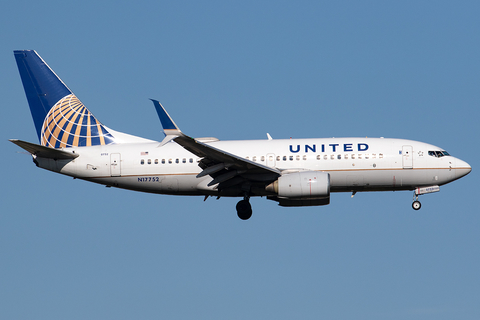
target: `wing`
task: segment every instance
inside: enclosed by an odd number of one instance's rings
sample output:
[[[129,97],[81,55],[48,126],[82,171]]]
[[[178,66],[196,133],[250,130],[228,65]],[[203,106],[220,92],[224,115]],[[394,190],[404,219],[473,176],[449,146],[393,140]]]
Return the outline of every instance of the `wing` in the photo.
[[[182,132],[168,114],[161,104],[157,100],[152,100],[155,106],[166,135],[162,145],[172,140],[184,148],[202,159],[198,165],[204,170],[196,176],[198,178],[209,175],[214,179],[207,186],[212,186],[218,184],[217,189],[223,189],[239,185],[248,186],[257,183],[263,184],[275,181],[281,174],[280,170],[257,163],[236,155],[214,147],[186,135]]]

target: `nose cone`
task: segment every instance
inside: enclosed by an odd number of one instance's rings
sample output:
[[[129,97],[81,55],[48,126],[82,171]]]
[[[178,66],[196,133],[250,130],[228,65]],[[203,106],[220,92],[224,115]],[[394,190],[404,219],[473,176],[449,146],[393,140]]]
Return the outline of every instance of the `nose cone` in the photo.
[[[470,165],[466,162],[462,160],[458,159],[456,159],[456,162],[455,175],[457,179],[462,177],[470,173],[472,169]]]

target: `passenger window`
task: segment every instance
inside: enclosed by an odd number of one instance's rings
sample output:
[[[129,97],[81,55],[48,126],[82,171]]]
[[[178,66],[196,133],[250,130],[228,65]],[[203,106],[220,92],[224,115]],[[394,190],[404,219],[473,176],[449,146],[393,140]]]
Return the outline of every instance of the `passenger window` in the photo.
[[[186,160],[186,158],[183,158],[182,162],[184,163],[188,162]]]
[[[337,157],[337,159],[341,160],[342,158],[341,154],[338,154]]]
[[[382,159],[383,158],[383,154],[379,154],[379,158]]]
[[[280,161],[281,159],[281,157],[279,156],[277,156],[276,161]]]
[[[372,159],[376,159],[376,154],[372,154]]]
[[[369,159],[369,154],[365,154],[365,159]]]
[[[355,158],[355,154],[351,154],[351,159],[354,160]]]
[[[189,161],[191,163],[193,163],[193,158],[190,158]]]
[[[170,164],[174,163],[173,162],[172,159],[169,159],[168,162]]]
[[[345,154],[344,157],[344,159],[348,159],[348,154]]]
[[[156,165],[160,162],[159,161],[158,159],[155,159],[155,163]]]
[[[145,162],[144,159],[141,159],[140,164],[143,165],[144,165]]]
[[[294,157],[293,156],[289,156],[289,160],[292,161],[293,161]]]
[[[287,160],[287,156],[283,156],[283,161],[286,161]]]
[[[321,155],[317,155],[317,160],[321,160]]]
[[[178,164],[179,163],[179,159],[177,158],[175,162]]]
[[[362,159],[362,154],[358,154],[358,159]]]
[[[265,156],[261,156],[261,160],[262,162],[265,161]]]
[[[297,162],[298,161],[300,160],[300,156],[298,154],[296,157]]]
[[[335,155],[332,154],[331,157],[332,161],[333,160],[335,159]]]
[[[328,156],[326,155],[324,155],[324,160],[327,160],[328,158]]]
[[[165,159],[162,159],[161,163],[162,161],[162,164],[165,164],[166,160],[165,162]]]
[[[252,160],[256,162],[256,156],[253,156]]]
[[[148,158],[148,164],[150,165],[152,163],[150,158],[149,160]]]

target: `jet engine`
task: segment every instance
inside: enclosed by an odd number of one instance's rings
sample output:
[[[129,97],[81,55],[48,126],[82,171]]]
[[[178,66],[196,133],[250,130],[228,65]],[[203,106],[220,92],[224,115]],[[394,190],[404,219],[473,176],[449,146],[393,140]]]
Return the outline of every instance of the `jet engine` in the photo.
[[[325,199],[330,197],[330,175],[324,172],[310,171],[299,171],[301,172],[287,173],[278,178],[279,179],[265,187],[267,191],[277,194],[278,198],[297,199],[299,200],[304,199]]]

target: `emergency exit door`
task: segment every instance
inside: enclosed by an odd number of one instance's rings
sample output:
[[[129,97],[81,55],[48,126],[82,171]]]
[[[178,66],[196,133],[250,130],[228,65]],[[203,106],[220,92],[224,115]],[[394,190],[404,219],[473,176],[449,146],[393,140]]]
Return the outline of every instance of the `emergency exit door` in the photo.
[[[266,165],[269,167],[275,167],[276,165],[275,154],[271,153],[270,153],[266,155]]]

